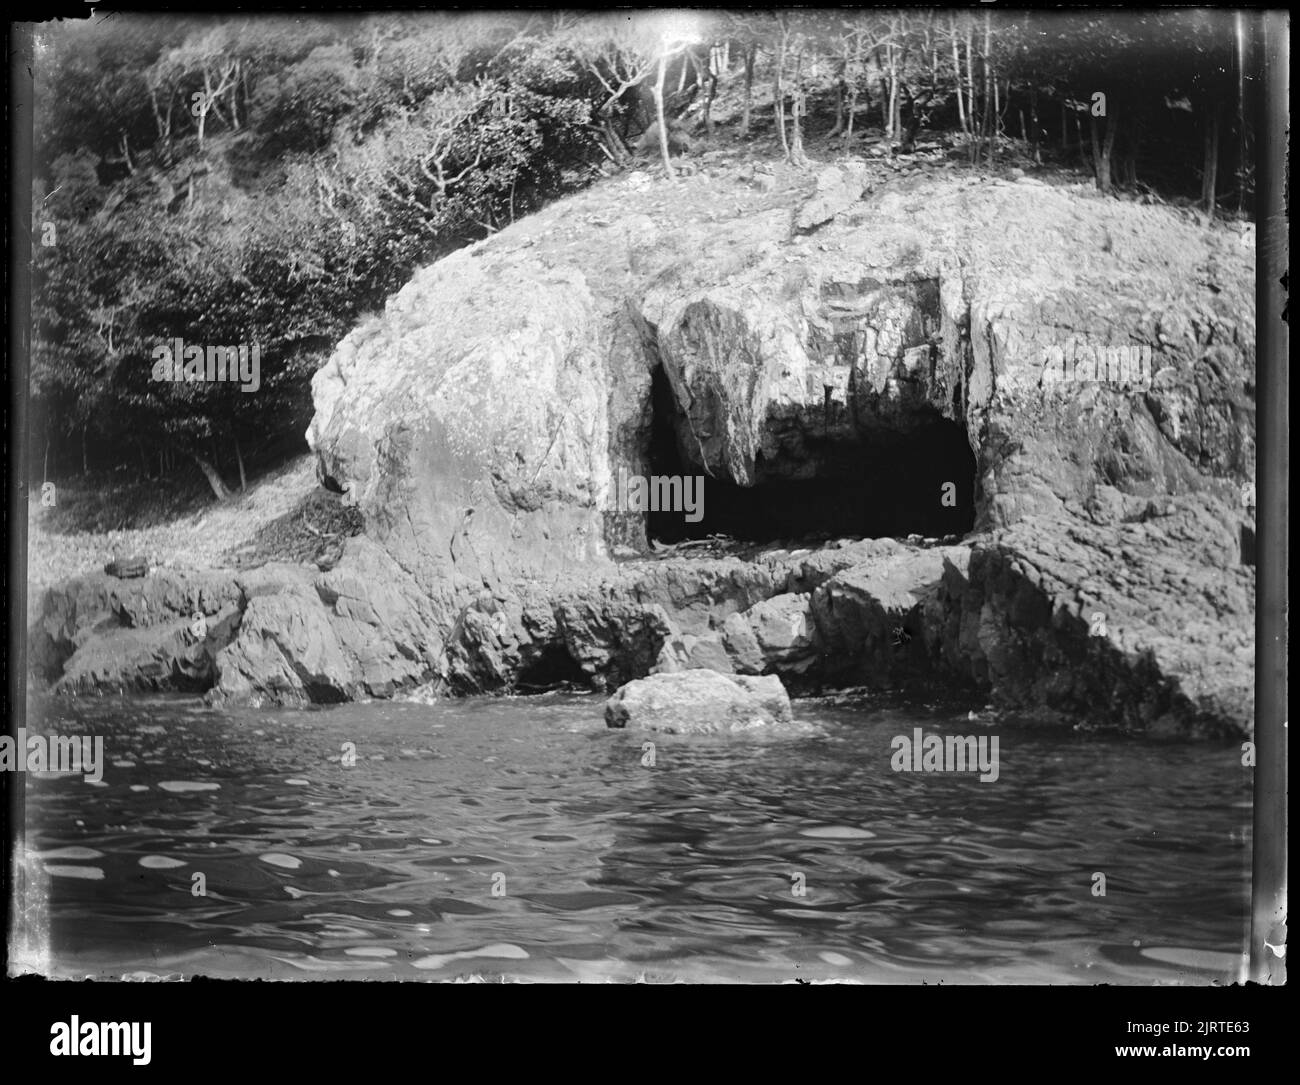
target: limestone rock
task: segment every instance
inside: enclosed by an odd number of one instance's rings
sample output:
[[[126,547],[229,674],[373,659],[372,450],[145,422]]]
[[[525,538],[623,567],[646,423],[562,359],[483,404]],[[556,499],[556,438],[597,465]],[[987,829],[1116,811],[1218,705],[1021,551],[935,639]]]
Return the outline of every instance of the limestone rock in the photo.
[[[938,591],[946,568],[953,562],[964,564],[967,548],[958,546],[918,550],[902,549],[883,558],[853,566],[833,576],[812,594],[812,611],[820,641],[825,645],[824,667],[828,675],[849,684],[864,684],[881,687],[897,686],[919,677],[931,668],[924,635],[926,602]]]
[[[348,539],[340,565],[322,574],[302,566],[272,564],[241,574],[239,581],[246,603],[236,638],[217,658],[219,677],[208,698],[214,703],[292,704],[329,703],[365,696],[385,697],[427,681],[436,674],[443,649],[433,608],[423,601],[415,585],[386,552],[366,538]]]
[[[720,630],[698,635],[684,634],[667,639],[654,669],[659,672],[672,672],[689,669],[702,669],[748,675],[775,673],[788,681],[801,675],[817,664],[820,647],[809,609],[809,596],[796,594],[782,594],[727,616]]]
[[[706,670],[687,670],[668,674],[657,674],[631,682],[617,690],[607,703],[605,714],[607,726],[614,728],[636,727],[676,734],[710,734],[748,731],[792,722],[792,714],[789,699],[779,679],[774,676],[755,677],[723,674]]]
[[[124,580],[98,572],[64,581],[45,590],[37,605],[37,616],[28,631],[29,664],[36,678],[52,685],[59,683],[71,658],[95,639],[111,639],[127,630],[144,631],[159,626],[180,628],[199,614],[211,625],[220,615],[242,607],[241,594],[232,574],[220,571],[204,572],[163,569],[149,576]],[[103,676],[106,688],[173,688],[153,683],[172,668],[137,662],[147,658],[163,659],[162,645],[175,642],[166,632],[157,638],[137,636],[122,644],[120,674],[111,663],[115,650],[108,644],[98,646],[84,657],[71,684],[82,690],[94,684],[93,675]],[[134,677],[143,665],[150,675],[147,686],[139,687]]]
[[[682,634],[666,639],[651,673],[669,673],[690,669],[699,669],[715,671],[719,673],[736,673],[738,669],[733,663],[731,655],[717,634],[708,634],[701,636]],[[742,673],[761,674],[761,664],[756,668]],[[734,614],[728,621],[739,620],[743,627],[743,621]]]
[[[1103,527],[1078,517],[1031,518],[976,542],[964,573],[952,562],[927,615],[949,663],[988,690],[1002,708],[1019,710],[1035,720],[1054,719],[1096,726],[1195,737],[1243,737],[1254,728],[1254,570],[1240,561],[1239,540],[1231,524],[1219,521],[1216,502],[1203,496],[1178,497],[1171,515]]]
[[[197,629],[193,621],[185,618],[138,628],[125,628],[113,635],[97,635],[84,642],[63,665],[62,675],[54,686],[55,693],[85,693],[200,692],[210,687],[215,678],[217,654],[230,642],[241,615],[235,605],[228,605]]]
[[[864,162],[852,162],[839,166],[832,166],[821,171],[817,178],[815,193],[798,209],[795,219],[795,232],[807,232],[827,222],[859,200],[867,186],[867,168]]]
[[[462,250],[419,272],[389,303],[384,317],[351,333],[313,379],[316,413],[307,437],[318,455],[321,475],[362,509],[368,533],[417,576],[427,593],[449,582],[473,590],[484,582],[563,570],[604,555],[602,509],[595,498],[608,490],[611,477],[606,452],[611,391],[621,387],[594,296],[578,268],[547,271],[525,259]]]
[[[607,689],[663,665],[776,671],[793,681],[970,682],[997,702],[1039,718],[1191,734],[1238,734],[1250,729],[1254,573],[1241,494],[1255,476],[1253,244],[1230,230],[1196,227],[1165,207],[1093,199],[1069,188],[912,175],[861,199],[862,166],[829,169],[801,209],[783,167],[777,196],[731,185],[736,213],[686,215],[681,201],[611,179],[420,270],[379,316],[350,333],[312,382],[316,413],[309,434],[321,477],[362,510],[368,553],[349,545],[333,568],[116,580],[101,573],[60,585],[44,598],[30,638],[33,669],[52,683],[92,638],[130,635],[130,673],[154,673],[149,659],[182,658],[181,644],[156,652],[135,634],[235,605],[242,624],[216,662],[220,696],[300,699],[376,696],[436,678],[456,693],[574,683]],[[847,499],[882,512],[872,534],[963,536],[966,546],[938,548],[880,539],[779,558],[613,562],[610,556],[646,553],[646,517],[615,507],[617,472],[644,474],[662,445],[689,471],[743,496],[753,488],[845,479]],[[98,645],[76,663],[77,684],[116,681]],[[781,595],[811,596],[808,635],[789,626],[800,604]],[[794,511],[772,505],[802,531],[816,503]],[[615,191],[631,213],[617,224],[607,214]],[[943,439],[942,464],[919,463]],[[792,218],[818,232],[790,236]]]

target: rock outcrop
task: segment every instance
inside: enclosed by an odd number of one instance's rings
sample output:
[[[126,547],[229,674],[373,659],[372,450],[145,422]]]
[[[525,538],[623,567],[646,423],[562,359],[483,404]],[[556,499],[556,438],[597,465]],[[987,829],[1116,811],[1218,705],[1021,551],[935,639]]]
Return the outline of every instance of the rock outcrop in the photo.
[[[861,198],[868,185],[868,170],[865,162],[850,162],[841,165],[828,167],[818,174],[814,194],[799,207],[795,216],[794,229],[799,232],[808,232],[830,221],[838,214],[848,209]]]
[[[1253,252],[1248,235],[1198,225],[1169,208],[1101,198],[1084,187],[960,175],[890,179],[878,163],[844,162],[818,180],[782,167],[761,190],[713,169],[656,190],[612,179],[421,270],[378,316],[349,335],[313,381],[316,412],[309,435],[323,481],[361,511],[366,531],[328,573],[283,569],[231,581],[239,622],[210,665],[216,698],[313,701],[389,694],[431,681],[454,693],[576,684],[606,690],[658,670],[667,677],[704,669],[743,676],[778,675],[795,689],[841,684],[963,683],[1002,706],[1042,718],[1192,734],[1243,734],[1252,726],[1253,580],[1251,486],[1254,474]],[[773,543],[769,554],[699,560],[650,554],[645,513],[619,507],[619,472],[646,476],[665,466],[705,478],[702,535],[721,530]],[[83,651],[88,638],[135,625],[84,584],[55,590],[34,630],[33,662],[52,678],[104,673]],[[775,539],[815,533],[883,536],[794,556]],[[949,542],[941,546],[900,542],[911,533]]]
[[[1080,517],[1029,517],[976,542],[966,566],[954,562],[946,571],[941,592],[931,603],[926,628],[936,652],[955,669],[996,694],[998,704],[1034,716],[1170,734],[1227,735],[1248,731],[1253,713],[1254,570],[1234,562],[1239,540],[1212,499],[1199,495],[1159,502],[1128,502],[1130,520],[1100,523]]]
[[[742,732],[793,723],[790,701],[779,679],[774,676],[752,677],[696,669],[669,674],[656,674],[631,682],[617,690],[607,703],[605,713],[607,726],[613,728],[632,727],[674,734],[712,734]]]
[[[210,687],[216,676],[216,656],[228,641],[237,622],[241,602],[237,586],[220,572],[183,572],[163,570],[149,576],[125,580],[101,571],[68,580],[46,591],[38,602],[39,612],[29,632],[29,665],[35,677],[62,692],[141,692],[165,690],[201,691]]]

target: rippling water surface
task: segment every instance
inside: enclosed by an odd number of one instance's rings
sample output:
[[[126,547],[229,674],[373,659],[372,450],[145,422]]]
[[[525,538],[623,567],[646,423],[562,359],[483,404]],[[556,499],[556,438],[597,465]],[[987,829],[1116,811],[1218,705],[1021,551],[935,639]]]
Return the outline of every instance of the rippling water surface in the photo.
[[[899,982],[1210,983],[1236,980],[1249,917],[1250,781],[1235,747],[1177,746],[988,726],[945,708],[863,701],[796,701],[796,716],[818,724],[818,733],[792,738],[696,738],[606,730],[599,697],[550,697],[421,704],[375,703],[309,711],[227,712],[184,698],[39,702],[31,710],[49,732],[104,735],[106,768],[99,787],[76,776],[27,776],[26,876],[37,901],[24,924],[45,948],[41,968],[60,975],[195,974],[289,978],[488,978],[786,981],[798,978]],[[890,740],[919,726],[943,734],[998,734],[1000,777],[892,772]]]

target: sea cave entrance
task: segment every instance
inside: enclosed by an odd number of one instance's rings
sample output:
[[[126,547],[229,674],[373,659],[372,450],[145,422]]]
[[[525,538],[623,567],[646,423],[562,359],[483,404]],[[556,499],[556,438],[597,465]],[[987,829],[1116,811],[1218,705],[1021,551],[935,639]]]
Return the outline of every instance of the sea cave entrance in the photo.
[[[810,438],[805,445],[809,461],[818,464],[814,477],[794,479],[776,477],[747,488],[713,478],[681,458],[674,429],[672,393],[660,370],[654,377],[654,419],[647,459],[649,476],[696,477],[696,520],[690,521],[681,509],[646,512],[646,539],[670,544],[719,534],[750,543],[832,537],[963,536],[974,527],[975,513],[976,462],[963,426],[936,413],[919,417],[904,430],[883,432],[866,440],[820,444]]]

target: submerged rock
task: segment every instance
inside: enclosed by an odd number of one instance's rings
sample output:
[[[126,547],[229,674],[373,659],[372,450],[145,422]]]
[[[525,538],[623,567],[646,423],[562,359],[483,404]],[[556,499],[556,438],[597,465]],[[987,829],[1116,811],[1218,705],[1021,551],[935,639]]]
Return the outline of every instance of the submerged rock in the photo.
[[[605,709],[606,725],[612,728],[636,727],[676,734],[714,734],[753,730],[773,725],[790,724],[793,720],[789,696],[776,676],[745,676],[694,669],[672,673],[663,673],[636,680],[620,688],[609,700]]]

